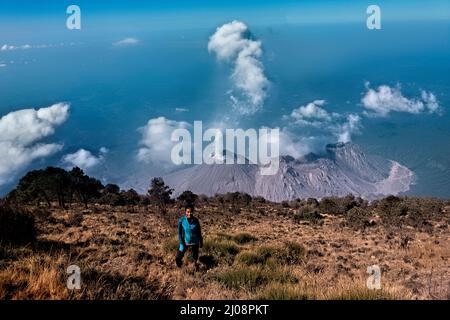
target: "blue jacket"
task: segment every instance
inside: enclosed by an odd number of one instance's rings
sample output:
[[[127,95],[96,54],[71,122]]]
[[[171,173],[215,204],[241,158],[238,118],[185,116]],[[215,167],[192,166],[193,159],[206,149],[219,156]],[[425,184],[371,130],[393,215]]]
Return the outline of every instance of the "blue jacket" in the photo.
[[[178,226],[179,251],[183,251],[186,245],[198,245],[202,246],[203,242],[199,220],[195,217],[191,217],[189,220],[186,216],[179,219]]]

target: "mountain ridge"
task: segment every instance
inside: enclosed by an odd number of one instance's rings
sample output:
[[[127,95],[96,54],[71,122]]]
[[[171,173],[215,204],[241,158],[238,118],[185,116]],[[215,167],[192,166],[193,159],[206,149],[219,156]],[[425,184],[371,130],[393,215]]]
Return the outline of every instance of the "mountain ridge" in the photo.
[[[368,199],[373,199],[392,194],[397,194],[408,191],[415,178],[414,173],[406,167],[395,161],[367,155],[362,151],[358,145],[351,143],[339,143],[335,144],[328,144],[323,155],[311,153],[297,159],[289,155],[281,156],[277,174],[270,176],[260,175],[260,166],[256,164],[214,164],[210,165],[204,164],[186,167],[166,175],[162,177],[170,187],[174,189],[175,196],[186,190],[210,196],[219,193],[236,192],[234,191],[245,192],[253,196],[261,196],[269,200],[279,202],[285,200],[312,197],[321,199],[326,196],[343,196],[350,193]]]

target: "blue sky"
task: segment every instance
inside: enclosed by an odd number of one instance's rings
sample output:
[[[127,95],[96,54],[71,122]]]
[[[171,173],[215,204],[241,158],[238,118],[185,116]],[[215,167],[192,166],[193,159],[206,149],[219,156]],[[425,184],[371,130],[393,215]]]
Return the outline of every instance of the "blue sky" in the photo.
[[[146,185],[150,176],[164,174],[167,170],[161,158],[139,161],[139,152],[154,151],[156,141],[146,135],[159,125],[169,129],[186,121],[202,120],[211,125],[226,121],[242,128],[266,126],[285,128],[289,134],[290,151],[300,152],[299,142],[309,135],[315,137],[308,151],[338,139],[337,131],[346,129],[348,115],[360,116],[360,130],[352,132],[352,141],[361,144],[365,150],[405,164],[418,174],[419,182],[411,191],[417,194],[450,195],[450,148],[438,146],[450,140],[450,113],[445,111],[450,101],[450,54],[449,1],[376,1],[382,11],[382,30],[371,31],[366,28],[366,7],[373,2],[358,1],[244,1],[152,1],[4,1],[0,1],[0,49],[0,97],[0,118],[10,114],[7,123],[14,120],[17,111],[44,108],[63,102],[71,106],[69,112],[57,104],[63,123],[52,117],[44,128],[53,134],[36,137],[31,146],[15,145],[16,136],[7,141],[8,148],[0,143],[0,193],[7,192],[26,170],[51,165],[66,166],[69,158],[85,165],[88,173],[124,186]],[[260,41],[261,55],[254,53],[257,63],[251,71],[262,72],[262,80],[243,94],[264,102],[254,105],[251,114],[240,114],[230,100],[239,96],[232,76],[237,60],[219,59],[220,46],[208,51],[210,39],[216,29],[235,20],[242,22],[251,34],[246,41]],[[66,6],[76,4],[81,7],[82,30],[66,30]],[[328,112],[321,120],[305,127],[305,108]],[[387,110],[381,101],[370,101],[370,95],[380,98],[387,86],[394,108]],[[22,153],[24,162],[21,166],[5,155],[12,150]],[[37,157],[32,151],[41,144],[45,144],[47,156]],[[443,112],[431,112],[437,103]],[[368,117],[364,112],[378,113]]]
[[[68,5],[73,4],[79,5],[87,14],[93,15],[148,14],[166,14],[176,12],[216,12],[226,15],[230,13],[248,12],[256,15],[262,11],[293,17],[292,20],[307,21],[311,22],[358,21],[364,19],[361,15],[361,11],[371,4],[376,4],[383,8],[386,19],[395,20],[449,19],[450,15],[450,3],[445,0],[432,0],[424,2],[419,0],[403,1],[396,0],[365,1],[358,0],[340,1],[287,1],[258,1],[254,0],[240,1],[236,0],[218,1],[206,1],[202,0],[192,1],[141,1],[137,0],[121,1],[80,0],[76,1],[44,0],[37,1],[31,0],[23,0],[13,1],[5,0],[0,3],[0,14],[3,18],[28,17],[58,17]]]

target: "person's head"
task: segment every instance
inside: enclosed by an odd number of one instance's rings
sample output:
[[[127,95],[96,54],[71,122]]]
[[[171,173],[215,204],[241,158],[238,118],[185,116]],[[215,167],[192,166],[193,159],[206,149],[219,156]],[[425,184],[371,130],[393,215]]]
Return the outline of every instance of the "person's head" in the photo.
[[[191,218],[193,216],[194,208],[192,205],[189,205],[185,207],[185,214],[187,218]]]

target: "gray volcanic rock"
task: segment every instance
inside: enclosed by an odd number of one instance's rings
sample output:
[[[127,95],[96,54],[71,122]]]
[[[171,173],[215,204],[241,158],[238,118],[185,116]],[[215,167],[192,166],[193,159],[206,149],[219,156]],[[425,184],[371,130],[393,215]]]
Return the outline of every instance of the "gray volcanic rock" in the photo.
[[[414,175],[412,171],[396,162],[378,157],[365,155],[357,145],[351,143],[343,144],[327,145],[325,155],[309,154],[303,157],[296,159],[290,156],[284,156],[280,157],[279,171],[274,175],[261,175],[259,166],[255,164],[217,164],[209,165],[205,164],[190,166],[162,177],[170,187],[175,189],[175,196],[186,190],[190,190],[195,193],[211,196],[217,193],[235,192],[236,191],[245,192],[253,196],[261,196],[269,200],[279,202],[279,201],[310,197],[319,198],[327,196],[344,196],[350,193],[369,199],[373,199],[390,194],[396,194],[408,191],[410,186],[414,181]]]

